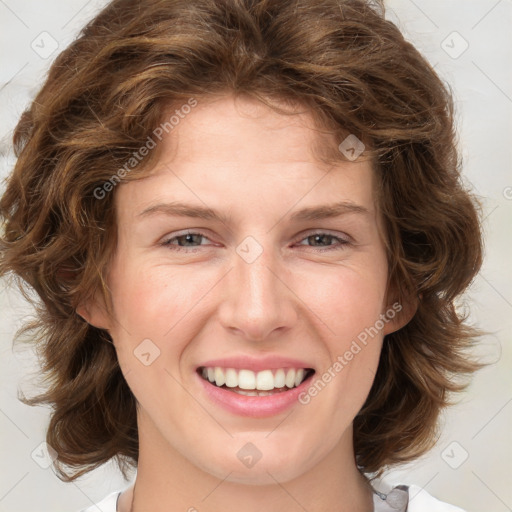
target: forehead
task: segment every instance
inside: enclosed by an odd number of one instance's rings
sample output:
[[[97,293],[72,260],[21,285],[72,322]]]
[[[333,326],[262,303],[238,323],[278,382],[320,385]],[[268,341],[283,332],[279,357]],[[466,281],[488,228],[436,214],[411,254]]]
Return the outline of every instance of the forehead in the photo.
[[[162,142],[162,151],[164,158],[168,162],[175,159],[183,162],[214,157],[218,161],[235,162],[239,159],[259,161],[262,165],[281,161],[292,162],[311,162],[326,169],[331,167],[334,159],[343,160],[337,148],[336,135],[325,127],[319,125],[305,105],[271,102],[288,113],[281,113],[248,95],[236,96],[228,94],[223,96],[200,98],[197,104],[188,114],[181,116],[179,123]]]
[[[172,201],[184,199],[209,206],[215,204],[215,209],[231,207],[236,209],[253,208],[263,210],[290,207],[297,203],[300,207],[344,201],[362,203],[367,210],[372,210],[372,171],[370,161],[347,162],[340,158],[335,164],[321,159],[323,148],[337,146],[332,132],[320,129],[308,110],[303,107],[290,114],[283,114],[253,98],[226,96],[200,102],[185,115],[180,116],[180,120],[168,134],[164,136],[159,148],[159,161],[142,179],[130,182],[119,191],[124,199],[120,201],[120,208],[137,207],[140,212],[158,202]],[[174,104],[171,112],[177,111]]]

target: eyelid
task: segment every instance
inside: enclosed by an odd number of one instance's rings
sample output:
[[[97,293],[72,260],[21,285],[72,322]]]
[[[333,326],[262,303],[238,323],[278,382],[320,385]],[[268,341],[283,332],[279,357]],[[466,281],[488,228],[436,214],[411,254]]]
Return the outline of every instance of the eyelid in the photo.
[[[294,241],[293,244],[297,244],[312,236],[319,235],[325,235],[338,240],[338,244],[330,245],[323,247],[318,247],[310,246],[311,249],[321,252],[331,250],[342,247],[346,245],[353,244],[354,240],[347,233],[332,232],[328,230],[319,229],[307,230],[299,234]],[[176,245],[169,243],[176,239],[188,235],[198,235],[207,240],[212,241],[205,233],[202,229],[189,228],[189,229],[170,234],[173,236],[167,236],[158,244],[165,247],[173,245],[173,250],[193,252],[193,251],[209,245],[209,244],[189,247]],[[303,245],[303,247],[308,247],[307,245]]]
[[[347,233],[334,232],[324,229],[314,229],[312,230],[307,230],[300,234],[299,234],[294,243],[299,242],[306,238],[316,235],[325,235],[333,237],[338,239],[346,243],[354,243],[354,241]]]
[[[208,235],[200,229],[195,229],[191,228],[183,231],[179,231],[175,233],[171,233],[170,235],[165,235],[158,244],[163,245],[170,245],[168,242],[172,241],[178,238],[188,235],[199,235],[208,240],[212,241]],[[190,248],[193,249],[194,247]],[[197,246],[200,247],[202,246]]]

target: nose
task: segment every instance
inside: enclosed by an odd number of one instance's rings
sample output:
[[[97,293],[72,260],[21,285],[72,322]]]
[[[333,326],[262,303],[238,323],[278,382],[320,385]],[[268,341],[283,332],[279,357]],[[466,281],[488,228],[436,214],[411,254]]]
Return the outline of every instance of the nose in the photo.
[[[272,335],[278,332],[283,333],[292,327],[297,320],[296,298],[290,286],[289,275],[283,267],[282,260],[270,249],[264,249],[255,261],[249,262],[235,251],[233,255],[233,267],[223,280],[224,285],[223,301],[219,308],[219,315],[220,321],[224,328],[239,336],[251,341],[261,341],[269,339]]]

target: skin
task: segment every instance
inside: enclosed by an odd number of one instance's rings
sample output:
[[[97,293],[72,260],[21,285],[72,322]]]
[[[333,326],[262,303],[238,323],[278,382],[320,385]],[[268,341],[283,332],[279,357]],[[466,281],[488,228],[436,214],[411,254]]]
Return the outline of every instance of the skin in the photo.
[[[378,364],[383,337],[406,323],[403,314],[394,318],[306,405],[297,403],[284,413],[265,418],[247,418],[228,412],[208,400],[194,370],[207,359],[248,354],[255,357],[270,353],[305,360],[321,376],[366,328],[372,326],[392,305],[386,286],[388,274],[381,221],[375,204],[373,171],[369,160],[347,161],[328,166],[318,161],[312,149],[320,136],[307,112],[291,117],[276,112],[253,99],[226,97],[201,102],[163,139],[158,163],[145,178],[120,185],[115,193],[119,243],[108,276],[115,316],[109,319],[99,301],[82,306],[78,312],[92,324],[110,331],[123,373],[138,402],[140,453],[136,484],[123,493],[119,503],[120,512],[183,510],[209,512],[232,510],[282,512],[334,510],[338,511],[373,511],[371,489],[356,469],[352,440],[352,423],[369,392]],[[225,222],[159,214],[140,216],[141,212],[154,204],[180,201],[215,209],[231,218]],[[367,213],[349,212],[335,218],[294,222],[289,217],[298,209],[334,203],[342,200],[361,206]],[[264,252],[250,265],[235,251],[248,235],[254,238]],[[161,353],[148,367],[133,354],[143,339],[150,339]],[[251,469],[244,466],[235,454],[250,441],[263,455]],[[161,244],[188,229],[204,236],[183,240],[184,246]],[[318,231],[343,239],[346,244],[334,238],[307,238]]]

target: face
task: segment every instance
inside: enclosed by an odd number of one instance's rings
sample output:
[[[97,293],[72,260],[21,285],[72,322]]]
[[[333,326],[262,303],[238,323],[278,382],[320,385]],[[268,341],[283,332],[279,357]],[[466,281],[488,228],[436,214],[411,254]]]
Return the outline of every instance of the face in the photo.
[[[284,116],[253,100],[228,97],[200,103],[162,141],[160,161],[145,178],[120,185],[116,193],[118,244],[108,277],[116,318],[101,317],[101,310],[92,308],[91,320],[107,327],[114,341],[124,375],[137,400],[140,438],[216,477],[241,482],[268,483],[268,473],[283,482],[299,476],[333,454],[352,460],[352,422],[368,395],[377,367],[383,336],[396,328],[394,319],[381,320],[391,307],[386,297],[387,267],[381,224],[376,210],[371,163],[367,161],[346,161],[329,167],[315,159],[312,148],[317,136],[309,115]]]

